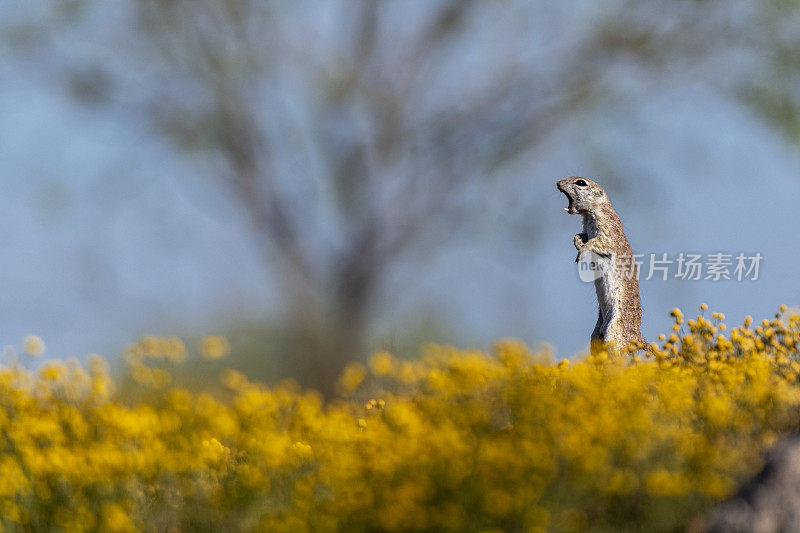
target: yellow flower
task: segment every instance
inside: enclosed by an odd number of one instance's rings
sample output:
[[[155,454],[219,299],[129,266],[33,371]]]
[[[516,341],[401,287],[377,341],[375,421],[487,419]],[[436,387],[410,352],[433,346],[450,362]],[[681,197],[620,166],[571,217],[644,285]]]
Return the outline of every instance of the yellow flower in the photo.
[[[660,468],[648,473],[645,477],[645,484],[648,491],[653,494],[659,496],[678,496],[686,494],[690,490],[691,485],[686,477],[682,473],[669,472],[662,468]]]
[[[207,359],[219,359],[228,355],[230,351],[230,346],[228,341],[225,337],[217,335],[211,335],[209,336],[205,336],[201,341],[200,348],[202,356]]]
[[[230,369],[225,369],[222,373],[220,377],[220,382],[226,387],[233,390],[238,389],[247,384],[247,379],[245,375],[237,371]]]
[[[42,379],[49,381],[57,381],[63,377],[66,373],[66,369],[64,364],[60,362],[52,362],[46,364],[39,369],[39,374]]]
[[[340,389],[342,394],[347,395],[355,391],[365,378],[366,372],[365,368],[359,363],[351,363],[343,371],[338,383]]]
[[[110,532],[117,533],[132,532],[136,530],[130,518],[122,507],[116,504],[109,503],[103,506],[102,512],[103,522],[103,529]]]
[[[39,336],[33,335],[29,335],[24,338],[23,343],[23,347],[25,352],[30,355],[34,356],[38,356],[42,355],[45,351],[46,347],[44,342]]]
[[[375,353],[370,359],[369,364],[370,368],[373,373],[378,376],[383,376],[388,374],[392,371],[394,364],[394,359],[390,353],[384,351]]]

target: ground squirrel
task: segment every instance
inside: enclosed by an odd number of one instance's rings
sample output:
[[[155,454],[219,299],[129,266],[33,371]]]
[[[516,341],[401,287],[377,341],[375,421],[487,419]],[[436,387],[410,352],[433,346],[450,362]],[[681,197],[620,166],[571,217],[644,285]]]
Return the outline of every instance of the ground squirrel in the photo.
[[[639,343],[644,347],[648,346],[640,331],[642,312],[640,303],[637,266],[629,243],[624,233],[620,218],[612,207],[606,193],[597,183],[585,178],[574,176],[557,181],[557,187],[568,199],[568,207],[564,209],[570,214],[581,214],[583,221],[583,233],[576,234],[573,241],[578,252],[576,263],[587,253],[592,252],[591,258],[598,268],[594,281],[599,307],[599,317],[590,338],[593,346],[599,341],[613,343],[618,347],[626,347],[633,343]]]

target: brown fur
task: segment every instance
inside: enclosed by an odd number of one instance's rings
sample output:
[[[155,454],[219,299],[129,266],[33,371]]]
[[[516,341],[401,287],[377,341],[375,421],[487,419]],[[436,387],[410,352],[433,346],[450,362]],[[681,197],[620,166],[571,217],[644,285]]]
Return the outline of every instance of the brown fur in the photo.
[[[626,347],[632,344],[640,344],[646,348],[647,344],[641,333],[641,322],[642,312],[639,295],[638,274],[631,247],[625,235],[620,218],[613,208],[604,190],[597,183],[585,178],[574,176],[557,181],[557,187],[569,200],[568,213],[582,215],[584,232],[575,235],[573,241],[578,253],[576,263],[584,253],[591,252],[599,256],[606,266],[601,277],[594,281],[599,305],[599,315],[591,339],[593,345],[598,342],[612,343],[618,347]]]

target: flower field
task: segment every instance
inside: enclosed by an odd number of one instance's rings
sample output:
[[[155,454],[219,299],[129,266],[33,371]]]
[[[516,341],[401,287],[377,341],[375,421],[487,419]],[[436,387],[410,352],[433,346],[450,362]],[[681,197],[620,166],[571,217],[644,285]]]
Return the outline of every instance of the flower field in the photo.
[[[622,356],[600,352],[576,361],[555,361],[550,353],[534,353],[516,341],[498,342],[491,354],[432,345],[416,360],[402,360],[383,352],[374,354],[365,366],[353,362],[340,378],[341,398],[327,402],[289,382],[269,388],[229,369],[219,377],[224,391],[213,395],[171,386],[188,351],[177,338],[146,338],[126,349],[126,382],[140,393],[121,395],[103,360],[44,362],[34,373],[12,358],[0,371],[0,519],[4,530],[123,531],[670,531],[685,525],[760,468],[764,451],[780,436],[796,429],[800,402],[800,318],[782,311],[774,319],[727,330],[720,313],[687,320],[675,309],[673,330],[649,354]],[[223,338],[206,338],[201,347],[207,358],[220,358],[228,348]]]

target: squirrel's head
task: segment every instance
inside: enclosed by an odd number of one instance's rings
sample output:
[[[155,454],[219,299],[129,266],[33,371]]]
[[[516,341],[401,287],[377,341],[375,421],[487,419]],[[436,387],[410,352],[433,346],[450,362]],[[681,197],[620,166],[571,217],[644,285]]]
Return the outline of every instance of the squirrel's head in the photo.
[[[591,180],[581,177],[573,176],[561,180],[557,182],[557,188],[568,198],[568,206],[564,209],[570,214],[583,214],[591,212],[595,212],[603,205],[608,203],[608,199],[606,193],[598,184]]]

